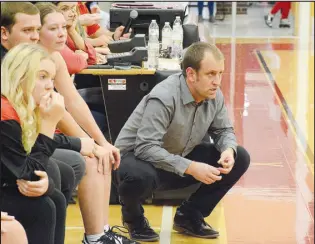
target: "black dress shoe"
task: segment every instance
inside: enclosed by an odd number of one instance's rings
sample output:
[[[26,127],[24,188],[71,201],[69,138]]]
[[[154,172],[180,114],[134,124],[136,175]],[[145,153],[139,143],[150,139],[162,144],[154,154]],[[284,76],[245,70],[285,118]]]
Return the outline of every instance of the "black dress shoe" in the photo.
[[[158,241],[159,239],[159,235],[151,228],[147,219],[143,216],[132,222],[127,222],[123,221],[123,225],[128,229],[129,233],[131,239],[137,241],[149,242]]]
[[[187,234],[193,236],[201,238],[215,238],[219,236],[219,232],[213,229],[210,225],[205,222],[203,217],[200,212],[196,211],[183,212],[178,209],[177,210],[174,219],[173,229],[181,233]]]

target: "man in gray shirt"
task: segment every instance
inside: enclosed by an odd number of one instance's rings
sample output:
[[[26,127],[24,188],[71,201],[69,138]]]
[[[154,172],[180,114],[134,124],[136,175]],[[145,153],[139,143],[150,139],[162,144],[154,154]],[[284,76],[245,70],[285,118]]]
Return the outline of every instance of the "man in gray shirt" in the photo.
[[[224,70],[224,58],[222,53],[215,45],[199,42],[192,45],[187,49],[182,62],[183,73],[172,75],[154,87],[152,91],[146,96],[142,100],[129,118],[119,134],[115,144],[121,151],[122,158],[120,167],[115,175],[122,206],[123,222],[129,230],[132,239],[140,241],[154,241],[159,239],[158,234],[151,229],[147,220],[144,216],[144,211],[141,205],[141,201],[150,196],[155,189],[178,189],[201,181],[200,188],[181,204],[175,215],[173,228],[178,231],[201,238],[215,238],[220,234],[204,221],[205,217],[209,216],[217,204],[246,171],[250,163],[250,156],[244,148],[237,145],[235,134],[224,103],[223,95],[220,89],[221,77]],[[202,140],[207,133],[212,137],[214,144],[202,142]]]

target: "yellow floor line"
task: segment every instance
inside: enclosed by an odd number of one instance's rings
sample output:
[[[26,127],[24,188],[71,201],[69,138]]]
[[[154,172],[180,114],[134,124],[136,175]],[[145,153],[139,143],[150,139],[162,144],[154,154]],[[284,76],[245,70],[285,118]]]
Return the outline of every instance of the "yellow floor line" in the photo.
[[[294,127],[291,122],[291,121],[288,116],[277,93],[272,85],[272,81],[269,78],[269,77],[265,71],[263,66],[256,52],[254,52],[262,71],[263,71],[265,76],[268,81],[268,83],[272,90],[276,98],[281,109],[282,113],[285,117],[290,129],[294,136],[296,142],[300,151],[303,155],[306,160],[307,165],[309,168],[312,174],[314,175],[314,166],[311,162],[307,156],[299,139],[294,129]]]
[[[218,206],[220,206],[219,215],[219,219],[218,223],[220,235],[219,240],[218,238],[219,242],[217,243],[222,244],[227,244],[227,238],[226,221],[224,209],[224,205],[221,201]]]

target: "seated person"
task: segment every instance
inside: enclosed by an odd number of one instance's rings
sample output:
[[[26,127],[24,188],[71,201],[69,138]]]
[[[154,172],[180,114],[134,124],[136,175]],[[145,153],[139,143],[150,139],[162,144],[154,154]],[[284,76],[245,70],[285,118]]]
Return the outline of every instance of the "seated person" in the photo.
[[[58,125],[58,129],[67,135],[79,137],[88,137],[89,134],[95,141],[99,145],[105,150],[109,152],[107,155],[111,160],[118,164],[120,159],[119,154],[119,150],[109,143],[104,137],[104,136],[98,127],[87,105],[76,89],[71,78],[68,73],[66,65],[59,51],[63,49],[65,44],[66,38],[65,40],[66,33],[64,27],[66,25],[63,15],[55,10],[55,6],[50,3],[37,3],[36,6],[44,9],[48,6],[50,12],[45,16],[52,15],[58,19],[54,19],[42,17],[43,21],[43,25],[40,30],[40,43],[44,48],[50,52],[57,68],[57,72],[54,85],[58,92],[59,92],[64,96],[67,109],[70,113],[66,113],[65,116]],[[56,26],[53,32],[49,31],[52,25]],[[86,116],[82,116],[83,113]]]
[[[97,157],[86,157],[86,173],[79,185],[78,192],[79,203],[85,229],[85,233],[83,243],[106,243],[114,239],[116,244],[129,243],[136,243],[116,233],[110,228],[108,223],[109,207],[109,201],[111,181],[111,176],[112,166],[115,171],[119,167],[120,161],[120,155],[118,149],[113,146],[106,141],[98,141],[94,138],[101,145],[95,144],[93,154]],[[66,70],[65,64],[58,51],[64,47],[56,44],[63,42],[65,46],[65,31],[63,27],[66,22],[63,15],[56,8],[56,6],[50,3],[36,3],[36,7],[39,9],[42,21],[42,27],[40,31],[40,44],[48,50],[57,64],[57,68],[55,80],[55,87],[60,92],[64,92],[65,97],[68,96],[71,98],[77,94],[77,91],[69,79],[69,75]],[[82,132],[75,131],[72,136],[80,137]],[[85,121],[88,116],[82,116],[82,108],[78,111]],[[91,114],[89,109],[85,115]],[[54,27],[54,31],[50,30]]]
[[[16,220],[15,220],[14,216],[11,216],[4,212],[1,212],[1,243],[4,244],[13,244],[11,243],[18,244],[26,244],[28,243],[25,231],[22,225]]]
[[[101,20],[100,18],[99,24],[100,26],[106,29],[110,29],[110,17],[109,13],[102,10],[98,4],[98,2],[91,1],[91,2],[89,1],[85,3],[88,9],[91,14],[96,14],[100,15]]]
[[[122,35],[124,28],[124,26],[120,26],[115,29],[115,32],[112,32],[102,27],[96,22],[95,18],[87,18],[90,16],[86,16],[88,17],[84,19],[81,18],[81,25],[86,26],[86,32],[89,40],[91,44],[95,47],[107,47],[109,42],[116,40],[128,38],[130,38],[130,33],[129,33]],[[85,2],[78,2],[78,6],[80,14],[83,15],[90,14],[89,10],[86,5]]]
[[[142,100],[128,119],[117,138],[115,144],[121,151],[122,158],[120,168],[115,172],[121,204],[124,225],[128,228],[132,239],[142,241],[155,241],[159,239],[158,234],[150,228],[149,223],[144,216],[144,210],[140,202],[150,196],[155,189],[180,189],[201,181],[201,186],[188,200],[183,202],[176,212],[173,227],[177,231],[201,238],[215,238],[220,234],[206,223],[204,218],[210,215],[217,204],[246,171],[249,166],[250,160],[249,155],[245,149],[237,145],[235,134],[226,109],[222,92],[219,88],[221,84],[221,77],[224,70],[224,56],[216,46],[206,43],[201,42],[192,44],[187,50],[182,61],[183,72],[172,75],[154,87],[152,91],[146,96]],[[207,131],[214,140],[214,144],[201,142]]]
[[[1,210],[15,217],[24,226],[29,243],[64,244],[66,208],[66,200],[63,194],[55,188],[53,181],[48,177],[46,171],[49,159],[52,155],[58,144],[53,138],[57,123],[63,116],[65,110],[63,97],[53,91],[53,80],[56,72],[55,65],[48,53],[36,44],[19,44],[7,53],[1,65],[1,142],[2,146],[1,157]]]
[[[66,44],[64,49],[60,52],[64,59],[67,65],[68,70],[70,75],[77,73],[84,69],[89,65],[93,65],[99,63],[106,63],[106,58],[104,55],[98,54],[93,46],[87,41],[80,36],[76,29],[78,17],[76,11],[77,6],[76,2],[54,2],[63,15],[66,21],[67,31],[67,39]]]
[[[39,30],[41,26],[39,11],[34,5],[28,2],[5,2],[1,4],[1,61],[8,50],[9,50],[20,43],[37,43],[39,39]],[[61,149],[57,148],[54,152],[48,163],[47,170],[48,175],[51,177],[57,189],[61,190],[68,202],[70,201],[73,189],[77,186],[84,174],[85,168],[85,159],[79,154],[81,153],[71,150]]]

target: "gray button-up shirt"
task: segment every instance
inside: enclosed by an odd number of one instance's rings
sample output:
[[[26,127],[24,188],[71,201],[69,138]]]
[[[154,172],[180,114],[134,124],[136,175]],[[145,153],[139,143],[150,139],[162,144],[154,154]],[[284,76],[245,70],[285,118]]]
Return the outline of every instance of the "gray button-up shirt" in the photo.
[[[129,151],[134,151],[135,156],[140,159],[152,163],[155,167],[178,174],[182,176],[192,161],[184,157],[192,151],[196,145],[200,144],[207,132],[210,134],[218,151],[222,152],[228,148],[232,148],[236,152],[237,143],[233,128],[228,116],[227,110],[224,104],[224,100],[223,95],[220,89],[217,90],[216,98],[211,100],[206,100],[199,104],[196,104],[187,85],[185,78],[182,74],[174,74],[154,87],[150,93],[143,98],[129,118],[120,132],[114,145],[121,150],[122,155]]]

